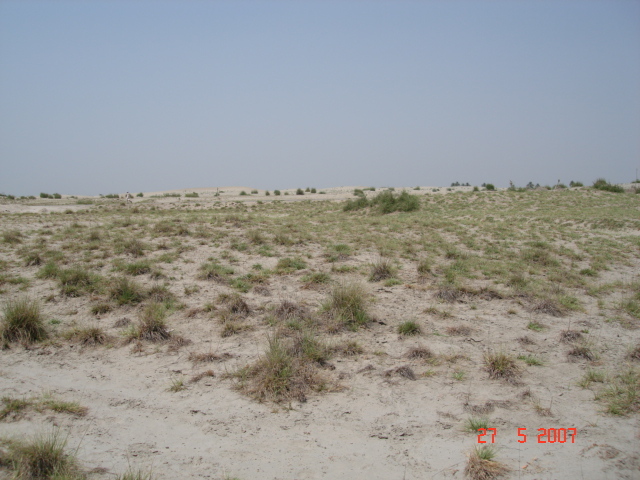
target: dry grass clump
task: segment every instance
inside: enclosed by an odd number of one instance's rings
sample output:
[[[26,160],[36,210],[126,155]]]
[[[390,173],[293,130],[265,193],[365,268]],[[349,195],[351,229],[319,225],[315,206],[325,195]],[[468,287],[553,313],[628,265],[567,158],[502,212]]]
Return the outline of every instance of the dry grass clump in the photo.
[[[506,475],[509,470],[505,465],[495,460],[496,452],[494,448],[484,444],[482,447],[476,448],[469,456],[464,472],[465,477],[474,480],[490,480],[497,479]]]
[[[210,377],[211,378],[215,377],[215,374],[213,370],[210,369],[205,371],[196,374],[192,376],[189,380],[190,383],[196,383],[202,379],[206,377]]]
[[[233,274],[234,270],[232,268],[221,265],[214,261],[202,264],[199,269],[198,279],[205,280],[211,280],[215,281],[219,283],[227,283],[229,279],[229,276]]]
[[[80,469],[74,455],[66,452],[67,438],[62,436],[58,430],[54,430],[49,433],[36,435],[28,440],[3,440],[1,444],[4,448],[0,449],[0,465],[6,466],[13,472],[13,478],[21,480],[36,480],[55,479],[74,480],[87,479]]]
[[[413,347],[404,355],[408,358],[415,359],[421,359],[426,360],[434,358],[435,356],[431,350],[427,347],[423,346],[416,346],[418,347]]]
[[[399,325],[397,330],[400,335],[409,336],[413,336],[421,334],[422,330],[419,324],[416,321],[411,320],[403,322]]]
[[[357,341],[353,340],[349,340],[333,346],[331,347],[331,351],[339,355],[346,356],[355,356],[364,353],[364,349]]]
[[[388,279],[394,277],[396,272],[396,268],[393,263],[389,258],[381,257],[374,263],[370,266],[370,270],[369,281],[376,282],[382,280]]]
[[[306,307],[297,303],[293,302],[289,300],[283,300],[274,311],[274,315],[278,320],[285,321],[298,320],[302,320],[308,317],[310,313]]]
[[[630,351],[627,356],[630,360],[640,361],[640,343],[630,350]]]
[[[447,327],[446,330],[447,334],[453,336],[466,336],[470,335],[473,331],[473,329],[465,325],[454,325],[456,326]]]
[[[16,230],[7,230],[2,233],[3,242],[6,243],[10,244],[14,244],[21,243],[22,241],[23,235],[20,231]]]
[[[251,311],[250,307],[246,302],[240,295],[236,293],[230,294],[221,294],[217,297],[219,302],[226,306],[227,312],[238,316],[244,316],[248,315]]]
[[[103,329],[97,326],[92,327],[80,328],[75,328],[63,335],[67,339],[84,346],[91,346],[102,345],[106,343],[110,340],[110,336],[105,333]]]
[[[560,336],[560,340],[565,343],[572,343],[577,341],[582,340],[583,336],[581,332],[573,330],[568,329],[561,332]]]
[[[411,380],[416,381],[416,376],[414,372],[410,366],[404,365],[405,366],[400,366],[386,371],[384,374],[385,377],[399,376]]]
[[[361,326],[366,325],[371,319],[367,310],[367,293],[365,289],[360,283],[348,282],[341,282],[332,289],[322,308],[329,318],[336,323],[328,326],[331,331],[338,331],[342,328],[346,328],[352,330],[356,330]]]
[[[154,342],[167,340],[171,337],[171,333],[167,330],[166,322],[167,310],[163,304],[154,302],[145,306],[141,313],[138,325],[129,329],[125,334],[128,341],[141,340],[146,340]]]
[[[118,305],[130,305],[140,303],[145,298],[146,293],[142,287],[136,282],[128,277],[122,277],[114,279],[108,290],[109,297],[114,300],[115,300]]]
[[[0,325],[0,338],[8,342],[17,341],[35,342],[43,340],[47,338],[47,332],[44,326],[39,303],[27,297],[22,297],[17,299],[8,301],[3,308],[3,321]]]
[[[67,269],[62,269],[57,272],[57,278],[61,288],[61,293],[66,296],[73,297],[77,297],[87,293],[94,292],[99,289],[101,278],[97,275],[90,273],[81,267],[74,267]]]
[[[233,357],[230,353],[217,354],[212,352],[208,352],[200,353],[191,352],[188,357],[188,360],[194,363],[206,363],[210,362],[223,361]]]
[[[489,374],[489,377],[493,379],[500,379],[505,380],[511,383],[515,383],[521,372],[515,358],[502,351],[496,352],[486,351],[483,356],[485,367]]]
[[[577,359],[581,358],[590,361],[594,361],[598,359],[598,355],[594,351],[591,344],[588,342],[584,341],[574,346],[567,354],[571,358]]]
[[[170,291],[166,285],[155,284],[150,287],[146,294],[147,298],[153,302],[162,303],[169,303],[175,301],[176,299],[175,295]]]
[[[286,339],[276,334],[268,338],[268,347],[260,359],[253,364],[238,371],[233,375],[239,380],[238,389],[244,393],[260,401],[270,401],[277,402],[297,400],[306,402],[306,395],[313,390],[320,391],[326,387],[326,382],[317,368],[318,359],[324,359],[328,350],[308,333],[306,338]]]
[[[547,314],[556,317],[561,317],[566,315],[566,309],[561,303],[556,300],[552,298],[545,298],[538,301],[531,305],[529,309],[531,312]]]
[[[437,289],[435,294],[435,298],[443,302],[449,303],[453,303],[460,300],[464,297],[465,293],[462,289],[457,286],[450,283],[442,283]]]

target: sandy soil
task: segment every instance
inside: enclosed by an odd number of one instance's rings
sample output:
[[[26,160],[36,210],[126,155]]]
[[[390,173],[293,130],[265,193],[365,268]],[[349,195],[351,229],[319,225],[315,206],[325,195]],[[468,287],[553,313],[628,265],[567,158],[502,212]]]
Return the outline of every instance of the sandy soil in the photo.
[[[0,435],[21,437],[56,426],[69,435],[68,442],[86,469],[96,468],[89,478],[108,479],[132,466],[150,470],[160,479],[225,478],[252,479],[431,479],[462,478],[468,455],[478,444],[476,435],[463,430],[467,418],[484,412],[497,429],[498,459],[510,469],[507,479],[640,479],[640,422],[637,414],[627,417],[605,415],[592,390],[576,385],[589,365],[585,360],[571,361],[567,356],[568,346],[557,340],[564,329],[588,330],[607,365],[624,365],[627,351],[640,340],[640,331],[602,320],[595,298],[584,297],[585,311],[560,318],[529,312],[513,300],[483,299],[443,306],[434,301],[433,292],[408,268],[402,270],[400,285],[369,284],[376,321],[363,334],[345,333],[329,337],[332,343],[356,337],[365,350],[361,356],[333,358],[326,372],[335,382],[334,392],[310,395],[306,401],[287,404],[259,403],[234,390],[235,381],[224,375],[259,358],[266,345],[265,312],[286,298],[317,309],[328,288],[301,289],[300,276],[309,270],[273,278],[267,292],[250,292],[244,296],[253,310],[248,320],[254,329],[221,339],[220,325],[198,307],[230,288],[195,278],[198,266],[212,254],[210,247],[193,242],[194,249],[185,252],[169,288],[189,306],[169,318],[172,330],[193,342],[178,349],[170,345],[145,343],[141,348],[114,340],[109,347],[84,347],[66,341],[0,351],[0,395],[28,398],[46,393],[89,407],[86,417],[32,410],[0,423]],[[60,297],[54,281],[34,280],[28,292],[40,298],[55,297],[45,305],[46,317],[62,320],[51,328],[61,331],[71,325],[97,325],[117,339],[123,330],[118,321],[125,318],[135,321],[138,307],[124,307],[96,317],[88,312],[95,299],[89,296],[70,299]],[[215,197],[216,189],[179,190],[174,193],[198,192],[201,197],[179,201],[207,208],[241,202],[351,199],[354,187],[325,189],[327,194],[274,196],[239,196],[244,187],[223,187],[221,197]],[[482,366],[483,352],[497,348],[514,355],[531,353],[545,359],[544,367],[525,367],[517,383],[489,379]],[[55,205],[53,201],[36,201],[37,205],[1,205],[0,213],[31,213],[25,222],[46,222],[48,212],[100,207],[89,205]],[[575,443],[537,443],[540,428],[577,428]],[[408,349],[424,345],[446,360],[437,366],[406,356]],[[640,255],[629,265],[607,273],[606,281],[634,279],[640,269]],[[419,321],[425,333],[417,337],[399,337],[396,326],[408,317]],[[172,382],[209,369],[216,373],[175,393],[168,390]],[[223,358],[206,364],[190,362],[189,353],[214,352]],[[342,263],[360,266],[375,259],[371,252],[358,252]],[[444,334],[448,326],[469,326],[469,333],[458,336]],[[312,267],[322,262],[320,248],[308,247]],[[153,198],[158,208],[179,202],[177,197]],[[525,327],[532,319],[548,327],[541,332],[530,331]],[[445,193],[447,188],[423,187],[414,194]],[[396,373],[399,366],[408,366],[415,374],[415,380]],[[249,270],[253,259],[241,257],[237,270]],[[151,196],[174,192],[148,192],[134,203],[150,202]],[[38,267],[25,267],[19,273],[33,279]],[[196,284],[201,290],[184,298],[184,287]],[[19,295],[19,290],[10,288],[0,295],[2,300]],[[264,268],[274,268],[278,258],[262,258]],[[434,306],[451,313],[450,317],[426,312]],[[527,442],[518,444],[518,428],[526,428]],[[465,380],[455,380],[454,372],[465,372]],[[525,333],[530,343],[521,341]]]

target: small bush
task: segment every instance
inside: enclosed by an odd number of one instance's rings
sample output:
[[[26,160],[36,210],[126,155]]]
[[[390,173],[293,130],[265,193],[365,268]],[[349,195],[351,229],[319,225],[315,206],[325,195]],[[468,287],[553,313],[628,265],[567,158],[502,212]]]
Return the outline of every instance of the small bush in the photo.
[[[199,194],[197,192],[193,192],[191,193],[186,193],[184,196],[187,198],[199,198]]]
[[[296,195],[304,195],[305,192],[300,188],[299,187],[296,191]]]
[[[618,185],[613,185],[603,178],[599,178],[593,182],[593,188],[598,190],[611,192],[614,193],[624,193],[624,189]]]
[[[135,196],[138,197],[142,197],[140,198],[144,197],[144,194],[141,192],[140,192]]]
[[[241,191],[239,195],[243,196],[247,196],[248,194],[247,195],[246,191],[242,190],[244,191]]]
[[[487,183],[489,184],[485,184],[485,189],[489,191],[495,191],[495,186],[493,184]]]
[[[406,192],[403,192],[397,196],[390,191],[386,191],[379,194],[371,200],[371,204],[378,207],[379,213],[386,214],[398,211],[399,212],[408,212],[418,210],[420,206],[420,201],[418,196],[412,195]]]
[[[313,193],[317,193],[317,192],[316,188],[311,188],[310,193],[315,194]]]
[[[276,189],[275,191],[274,189],[274,194],[275,196],[279,196],[281,195],[281,191]]]
[[[3,309],[3,321],[0,332],[3,339],[7,341],[20,341],[25,340],[29,342],[35,342],[43,340],[48,337],[45,329],[39,305],[36,301],[27,297],[23,297],[16,300],[9,300],[5,305]]]

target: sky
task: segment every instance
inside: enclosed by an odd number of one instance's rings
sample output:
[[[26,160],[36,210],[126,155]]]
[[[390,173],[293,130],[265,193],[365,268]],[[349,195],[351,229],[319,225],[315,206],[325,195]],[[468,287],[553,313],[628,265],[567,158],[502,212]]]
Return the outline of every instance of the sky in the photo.
[[[84,195],[242,185],[261,189],[349,186],[447,186],[454,182],[497,185],[581,181],[588,185],[600,176],[616,183],[633,181],[640,166],[640,0],[580,1],[457,0],[445,1],[388,0],[294,1],[117,0],[69,1],[0,0],[0,193],[36,196],[40,192]]]

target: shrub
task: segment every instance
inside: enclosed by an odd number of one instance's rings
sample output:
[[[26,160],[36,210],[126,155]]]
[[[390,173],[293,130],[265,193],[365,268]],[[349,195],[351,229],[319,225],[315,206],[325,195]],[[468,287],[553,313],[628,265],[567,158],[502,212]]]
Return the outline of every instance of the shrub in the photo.
[[[265,196],[270,196],[270,193],[267,189],[265,192]]]
[[[141,192],[140,192],[135,196],[138,197],[144,197],[144,194]]]
[[[281,195],[281,191],[276,189],[275,191],[274,189],[274,194],[275,196],[279,196]]]
[[[614,193],[624,193],[624,189],[618,185],[613,185],[603,178],[599,178],[593,182],[593,188],[598,190],[611,192]]]
[[[51,195],[47,193],[41,192],[40,194],[40,198],[53,198],[52,195]]]
[[[251,192],[251,194],[258,194],[258,190],[253,189]]]
[[[247,192],[243,190],[243,191],[240,192],[241,197],[242,196],[245,196],[249,194],[245,193]]]
[[[199,194],[197,192],[193,192],[191,193],[186,193],[184,196],[187,198],[199,198]]]
[[[310,193],[311,193],[313,194],[317,192],[316,188],[311,188]]]
[[[355,200],[347,200],[342,210],[346,212],[348,211],[359,210],[368,207],[370,204],[369,200],[363,196]]]
[[[304,191],[300,188],[299,187],[296,191],[296,195],[304,195]]]
[[[495,186],[493,184],[487,183],[489,184],[485,184],[485,186],[486,190],[491,191],[495,191]]]
[[[27,297],[23,297],[16,300],[9,300],[5,305],[3,309],[3,321],[1,329],[1,337],[7,341],[16,341],[25,340],[31,342],[43,340],[48,336],[44,326],[39,304],[34,300]]]
[[[62,197],[59,193],[55,193],[52,195],[54,199],[61,199]]]
[[[406,192],[403,192],[396,196],[390,191],[386,191],[379,194],[371,200],[371,204],[378,207],[378,209],[381,213],[385,214],[397,211],[402,212],[408,212],[418,210],[420,205],[419,197],[410,194]]]

